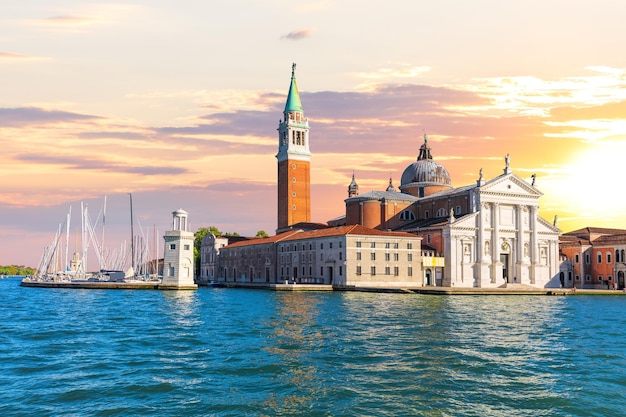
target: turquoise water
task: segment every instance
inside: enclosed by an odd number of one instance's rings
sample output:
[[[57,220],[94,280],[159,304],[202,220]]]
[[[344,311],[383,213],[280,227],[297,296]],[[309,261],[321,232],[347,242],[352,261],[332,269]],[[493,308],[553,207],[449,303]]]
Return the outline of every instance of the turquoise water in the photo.
[[[626,297],[445,296],[357,293],[299,293],[203,288],[194,292],[44,289],[19,287],[19,279],[1,279],[0,284],[0,416],[134,416],[590,416],[622,416],[626,407]]]

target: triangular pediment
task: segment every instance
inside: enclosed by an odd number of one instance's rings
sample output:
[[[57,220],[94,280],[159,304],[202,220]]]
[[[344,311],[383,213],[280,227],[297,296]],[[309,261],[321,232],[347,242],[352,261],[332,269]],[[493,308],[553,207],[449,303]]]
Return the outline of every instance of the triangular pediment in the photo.
[[[540,191],[519,177],[514,174],[507,174],[493,179],[487,182],[478,189],[482,194],[483,192],[497,194],[533,197],[537,198],[543,195]]]

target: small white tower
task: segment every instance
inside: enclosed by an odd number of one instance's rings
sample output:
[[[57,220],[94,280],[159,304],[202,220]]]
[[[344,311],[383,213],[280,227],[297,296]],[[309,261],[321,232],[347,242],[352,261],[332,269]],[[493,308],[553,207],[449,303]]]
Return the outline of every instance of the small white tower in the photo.
[[[171,231],[166,231],[164,237],[165,243],[164,254],[163,277],[160,289],[197,289],[197,285],[194,282],[194,234],[188,231],[188,213],[181,209],[173,212],[173,222]]]

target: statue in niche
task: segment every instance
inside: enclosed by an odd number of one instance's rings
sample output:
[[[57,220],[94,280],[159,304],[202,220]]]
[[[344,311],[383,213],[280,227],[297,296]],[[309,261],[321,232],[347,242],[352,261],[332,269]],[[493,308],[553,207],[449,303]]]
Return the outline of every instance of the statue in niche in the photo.
[[[526,243],[524,243],[524,256],[527,257],[529,256],[529,245],[526,241]]]
[[[490,241],[485,241],[484,247],[485,247],[484,255],[490,255]]]

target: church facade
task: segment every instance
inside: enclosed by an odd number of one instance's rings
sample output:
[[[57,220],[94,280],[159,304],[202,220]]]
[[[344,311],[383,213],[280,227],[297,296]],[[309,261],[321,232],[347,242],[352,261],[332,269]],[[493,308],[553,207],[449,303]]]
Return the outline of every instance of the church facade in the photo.
[[[512,172],[507,154],[502,175],[487,181],[483,179],[482,169],[475,184],[454,188],[447,170],[433,159],[426,135],[417,160],[406,168],[401,177],[400,191],[396,191],[391,182],[385,191],[373,191],[358,195],[358,185],[354,177],[347,190],[345,224],[361,224],[378,229],[411,232],[423,238],[424,247],[433,249],[444,261],[444,269],[436,271],[424,265],[424,284],[452,287],[494,288],[520,284],[540,288],[559,287],[559,254],[558,237],[561,230],[538,216],[539,200],[542,194],[534,185],[534,179],[529,183]]]

